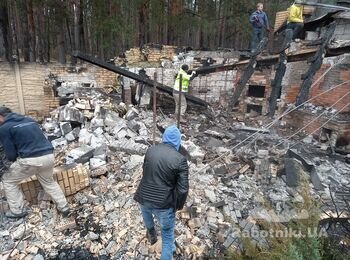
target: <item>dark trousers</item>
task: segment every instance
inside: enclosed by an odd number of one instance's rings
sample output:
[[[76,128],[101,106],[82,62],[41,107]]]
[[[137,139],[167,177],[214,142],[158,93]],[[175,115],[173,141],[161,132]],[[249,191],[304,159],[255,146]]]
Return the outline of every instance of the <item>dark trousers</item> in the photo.
[[[251,43],[251,50],[255,50],[258,45],[263,38],[264,36],[264,28],[259,28],[253,27],[253,31]]]
[[[292,29],[293,31],[293,40],[299,37],[300,34],[304,26],[304,24],[303,23],[299,23],[291,22],[287,24],[287,29]]]

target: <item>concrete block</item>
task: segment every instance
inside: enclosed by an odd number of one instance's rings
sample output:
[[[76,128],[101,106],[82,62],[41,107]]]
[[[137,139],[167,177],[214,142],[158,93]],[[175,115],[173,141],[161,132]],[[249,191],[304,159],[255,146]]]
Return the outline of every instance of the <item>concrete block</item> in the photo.
[[[91,157],[93,156],[94,148],[87,145],[83,145],[74,149],[73,149],[67,153],[67,156],[73,159],[75,162],[80,163],[84,163],[88,162]]]

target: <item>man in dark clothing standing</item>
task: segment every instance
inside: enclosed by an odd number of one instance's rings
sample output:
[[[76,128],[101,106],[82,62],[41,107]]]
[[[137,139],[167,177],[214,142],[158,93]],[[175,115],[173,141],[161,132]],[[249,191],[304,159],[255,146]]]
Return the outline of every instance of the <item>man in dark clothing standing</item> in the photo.
[[[24,217],[27,213],[24,209],[24,197],[19,185],[20,182],[34,175],[35,175],[45,191],[50,195],[55,202],[59,211],[65,216],[69,214],[69,209],[67,201],[58,183],[54,181],[53,176],[54,158],[52,145],[46,138],[36,122],[29,118],[12,112],[8,107],[0,107],[0,140],[7,158],[12,163],[10,167],[4,174],[2,178],[5,193],[10,210],[5,215],[10,218],[19,218]]]
[[[253,31],[251,45],[251,50],[254,51],[258,45],[261,40],[263,39],[265,33],[265,29],[268,33],[270,31],[268,19],[266,14],[263,10],[263,5],[262,3],[258,3],[256,7],[257,7],[257,10],[251,14],[249,20],[253,28]]]
[[[143,168],[143,176],[134,197],[135,200],[140,203],[141,211],[145,225],[147,229],[147,236],[150,243],[153,244],[157,242],[157,235],[154,226],[154,221],[153,216],[156,217],[160,225],[161,231],[162,245],[161,260],[170,260],[175,250],[174,227],[175,229],[175,211],[183,208],[188,194],[189,185],[188,178],[188,166],[186,158],[178,152],[180,147],[181,139],[181,135],[179,129],[174,125],[167,128],[164,133],[162,139],[162,144],[157,145],[149,148],[145,156]]]

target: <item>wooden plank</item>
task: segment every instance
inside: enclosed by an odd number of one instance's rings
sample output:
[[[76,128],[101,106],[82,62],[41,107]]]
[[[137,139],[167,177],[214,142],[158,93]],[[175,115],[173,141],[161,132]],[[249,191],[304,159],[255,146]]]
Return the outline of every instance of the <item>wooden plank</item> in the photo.
[[[276,14],[276,18],[274,28],[274,32],[277,32],[284,24],[287,21],[288,17],[288,11],[280,11],[282,12],[277,12]]]

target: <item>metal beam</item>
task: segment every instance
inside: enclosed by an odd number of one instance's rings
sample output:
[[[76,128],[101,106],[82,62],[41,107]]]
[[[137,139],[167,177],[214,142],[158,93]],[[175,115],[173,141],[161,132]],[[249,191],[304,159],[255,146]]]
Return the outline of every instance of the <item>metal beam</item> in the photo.
[[[172,95],[173,90],[174,89],[170,87],[155,81],[139,75],[122,68],[106,62],[96,58],[90,56],[79,51],[73,51],[73,52],[72,56],[80,59],[95,65],[114,72],[121,75],[139,82],[143,83],[148,87],[152,88],[155,84],[157,88],[157,89],[161,91],[169,94]],[[209,104],[203,100],[192,95],[185,93],[184,93],[186,97],[187,100],[193,103],[203,106],[207,107]]]

